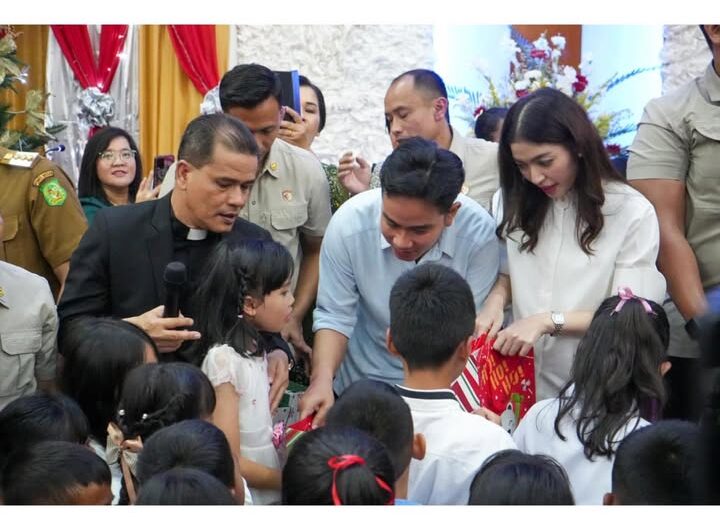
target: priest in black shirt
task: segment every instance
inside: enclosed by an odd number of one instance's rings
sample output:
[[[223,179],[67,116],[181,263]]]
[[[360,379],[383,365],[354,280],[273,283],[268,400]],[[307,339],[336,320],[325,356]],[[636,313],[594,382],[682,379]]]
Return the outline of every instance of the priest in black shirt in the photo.
[[[72,320],[84,316],[110,316],[127,320],[148,333],[166,359],[183,359],[183,345],[200,337],[193,329],[191,295],[202,271],[204,264],[217,242],[224,238],[235,240],[250,238],[269,239],[269,233],[261,227],[237,217],[237,211],[245,205],[256,176],[259,152],[252,132],[240,121],[225,113],[197,117],[186,128],[179,147],[175,190],[159,200],[101,209],[70,260],[70,268],[59,305],[61,352],[63,335]],[[188,285],[180,301],[181,317],[162,318],[165,289],[163,278],[164,269],[170,261],[183,261],[188,271]],[[268,370],[271,381],[271,404],[276,407],[287,385],[290,350],[285,342],[276,334],[269,338],[274,348],[268,356]]]

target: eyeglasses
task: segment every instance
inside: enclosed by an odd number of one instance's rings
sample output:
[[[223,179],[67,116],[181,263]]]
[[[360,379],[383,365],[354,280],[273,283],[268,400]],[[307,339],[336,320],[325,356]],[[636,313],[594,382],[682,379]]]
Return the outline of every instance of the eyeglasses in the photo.
[[[114,162],[118,157],[123,162],[128,162],[135,159],[136,151],[127,149],[128,150],[122,150],[118,152],[114,151],[105,151],[101,152],[98,156],[103,162],[110,163]]]

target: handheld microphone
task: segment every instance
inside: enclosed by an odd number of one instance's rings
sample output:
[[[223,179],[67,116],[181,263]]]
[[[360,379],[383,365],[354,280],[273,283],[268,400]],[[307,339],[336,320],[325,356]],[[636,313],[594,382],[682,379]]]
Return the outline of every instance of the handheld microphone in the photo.
[[[169,262],[165,269],[163,278],[166,292],[164,307],[163,318],[173,318],[179,316],[179,309],[180,297],[184,286],[187,281],[187,271],[185,265],[179,261]]]
[[[58,152],[63,152],[67,149],[66,148],[64,144],[58,144],[58,145],[49,149],[45,150],[45,155]]]

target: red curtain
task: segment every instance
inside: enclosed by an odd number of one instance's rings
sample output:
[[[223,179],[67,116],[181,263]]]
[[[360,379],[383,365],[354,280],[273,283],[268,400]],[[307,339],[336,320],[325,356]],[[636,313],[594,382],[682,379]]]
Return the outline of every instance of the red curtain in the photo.
[[[168,25],[169,35],[179,62],[182,68],[200,94],[204,96],[208,91],[217,86],[220,80],[218,69],[216,45],[215,26],[211,25]]]
[[[50,25],[61,49],[77,80],[83,89],[94,86],[104,93],[108,92],[119,64],[119,52],[123,49],[128,31],[128,25],[101,25],[99,58],[96,66],[88,30],[86,25]]]

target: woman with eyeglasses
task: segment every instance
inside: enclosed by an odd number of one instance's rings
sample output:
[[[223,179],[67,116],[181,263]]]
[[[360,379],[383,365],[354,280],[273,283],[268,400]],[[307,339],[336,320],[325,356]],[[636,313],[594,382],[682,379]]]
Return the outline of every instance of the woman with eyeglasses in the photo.
[[[158,197],[159,187],[152,189],[150,176],[143,178],[142,164],[136,143],[127,131],[119,128],[109,127],[102,129],[92,136],[86,145],[81,163],[78,185],[78,195],[89,224],[92,224],[96,212],[102,208],[150,200]]]

